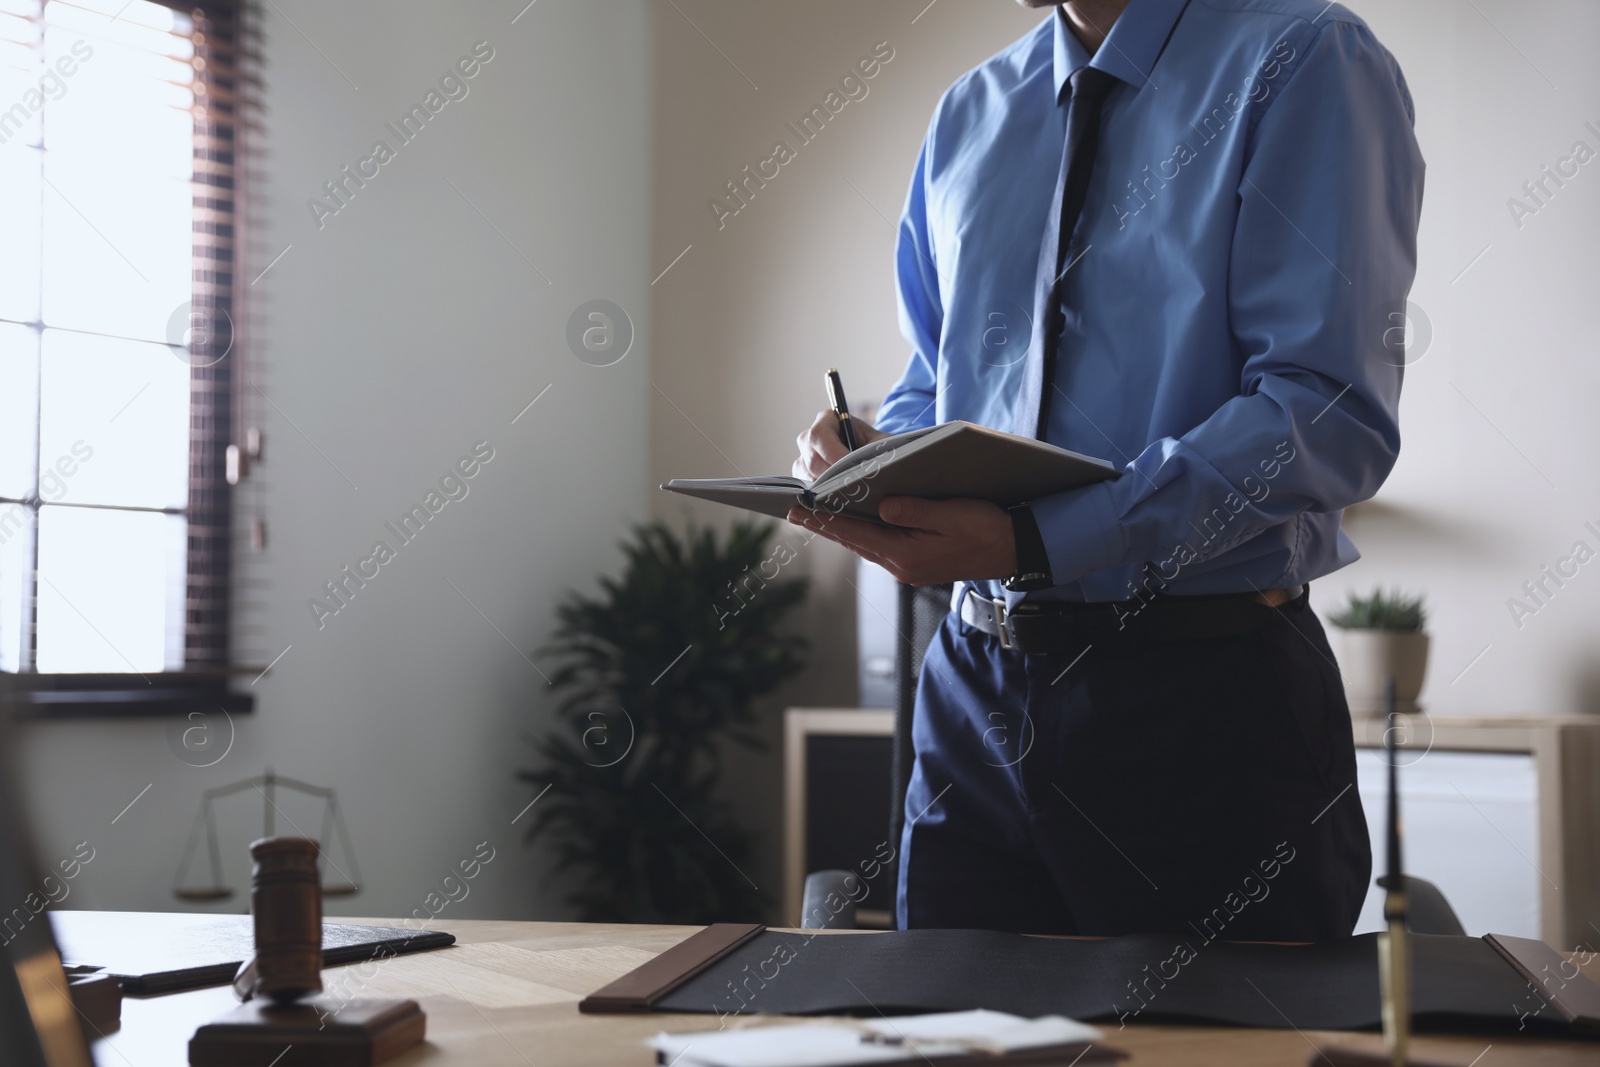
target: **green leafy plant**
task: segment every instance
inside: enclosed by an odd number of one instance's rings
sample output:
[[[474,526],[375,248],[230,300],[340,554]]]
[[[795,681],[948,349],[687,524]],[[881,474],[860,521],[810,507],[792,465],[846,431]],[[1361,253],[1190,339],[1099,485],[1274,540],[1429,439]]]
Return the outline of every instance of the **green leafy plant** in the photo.
[[[1387,592],[1380,587],[1365,597],[1351,595],[1346,605],[1331,617],[1331,622],[1340,628],[1355,630],[1375,630],[1399,632],[1419,632],[1423,630],[1427,614],[1422,595],[1409,596],[1398,590]]]
[[[585,920],[701,924],[715,921],[759,919],[767,898],[747,876],[755,837],[716,793],[726,743],[760,749],[754,701],[802,669],[805,641],[780,625],[805,596],[806,581],[780,574],[795,552],[781,543],[769,551],[775,525],[740,521],[723,537],[709,529],[691,529],[681,538],[661,522],[638,526],[622,547],[626,561],[621,578],[602,578],[598,596],[570,593],[558,609],[559,632],[544,650],[560,663],[549,681],[562,695],[556,728],[533,743],[543,765],[517,777],[550,791],[535,808],[527,837],[547,840],[556,860],[551,876],[566,875],[574,886],[567,897]]]

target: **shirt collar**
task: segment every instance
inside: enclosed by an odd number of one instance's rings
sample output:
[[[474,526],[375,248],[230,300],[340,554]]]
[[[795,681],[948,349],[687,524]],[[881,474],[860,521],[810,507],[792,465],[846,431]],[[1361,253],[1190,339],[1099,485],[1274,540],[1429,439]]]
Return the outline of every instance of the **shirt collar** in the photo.
[[[1113,26],[1105,42],[1092,58],[1070,28],[1063,12],[1057,10],[1052,17],[1054,24],[1054,78],[1057,102],[1061,100],[1070,76],[1086,63],[1114,76],[1139,90],[1148,82],[1148,78],[1188,0],[1132,0]]]

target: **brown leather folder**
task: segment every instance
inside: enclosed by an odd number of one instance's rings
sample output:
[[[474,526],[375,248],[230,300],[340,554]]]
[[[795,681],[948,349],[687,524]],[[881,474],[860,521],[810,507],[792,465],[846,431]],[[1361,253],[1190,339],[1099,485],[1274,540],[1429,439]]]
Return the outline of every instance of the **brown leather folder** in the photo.
[[[1488,934],[1483,937],[1533,988],[1575,1034],[1600,1036],[1600,987],[1581,974],[1575,965],[1542,941],[1508,935]]]
[[[624,1013],[649,1011],[656,1001],[766,929],[764,925],[719,923],[709,926],[651,960],[586,997],[578,1005],[582,1013]]]
[[[580,1006],[584,1012],[664,1012],[810,1015],[938,1012],[985,1008],[1027,1017],[1055,1013],[1092,1022],[1206,1022],[1237,1026],[1281,1027],[1286,1018],[1302,1029],[1355,1030],[1376,1028],[1381,1013],[1374,934],[1315,944],[1291,945],[1213,941],[1179,935],[1137,934],[1101,939],[1064,939],[975,930],[920,930],[834,935],[824,931],[769,931],[757,925],[709,927],[590,996]],[[1600,1037],[1600,989],[1565,958],[1541,942],[1512,937],[1414,934],[1416,1026],[1422,1032],[1474,1030]]]

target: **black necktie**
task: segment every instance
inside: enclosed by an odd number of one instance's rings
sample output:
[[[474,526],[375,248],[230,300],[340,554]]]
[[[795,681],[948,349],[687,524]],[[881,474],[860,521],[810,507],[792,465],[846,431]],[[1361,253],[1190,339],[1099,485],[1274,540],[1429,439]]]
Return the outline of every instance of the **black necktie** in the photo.
[[[1085,65],[1071,75],[1063,155],[1043,238],[1036,275],[1033,330],[1014,416],[1013,432],[1042,439],[1046,434],[1057,351],[1064,322],[1062,311],[1063,273],[1074,261],[1067,258],[1072,233],[1083,207],[1099,141],[1101,104],[1116,80],[1115,76]]]

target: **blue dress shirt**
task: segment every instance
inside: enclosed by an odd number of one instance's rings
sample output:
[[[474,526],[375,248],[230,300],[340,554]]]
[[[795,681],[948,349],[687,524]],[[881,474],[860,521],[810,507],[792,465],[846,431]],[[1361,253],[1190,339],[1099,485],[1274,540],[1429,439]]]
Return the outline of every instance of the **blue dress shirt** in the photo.
[[[899,231],[896,272],[902,330],[913,348],[909,364],[877,415],[878,427],[894,433],[957,418],[1010,430],[1030,333],[1039,249],[1062,150],[1069,76],[1086,62],[1118,78],[1104,105],[1101,140],[1064,287],[1065,320],[1046,440],[1121,465],[1119,479],[1032,501],[1057,585],[1029,597],[1113,602],[1165,593],[1199,595],[1291,586],[1325,575],[1359,557],[1340,527],[1342,509],[1375,493],[1398,455],[1405,302],[1414,274],[1424,166],[1413,132],[1412,101],[1396,62],[1356,15],[1321,0],[1132,0],[1092,59],[1058,15],[953,84],[935,110],[916,165]]]

